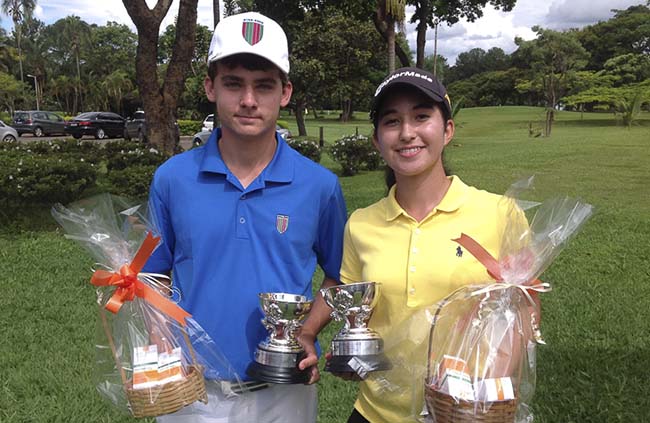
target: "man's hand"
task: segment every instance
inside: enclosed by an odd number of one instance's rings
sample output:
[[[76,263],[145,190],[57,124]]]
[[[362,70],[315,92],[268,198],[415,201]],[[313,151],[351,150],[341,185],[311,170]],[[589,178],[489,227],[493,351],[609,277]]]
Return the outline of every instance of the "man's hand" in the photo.
[[[301,370],[309,369],[310,374],[310,378],[307,384],[313,384],[319,381],[320,375],[318,368],[318,358],[315,346],[316,336],[309,334],[303,334],[302,332],[297,335],[297,340],[303,348],[305,352],[305,357],[300,362],[298,367]]]

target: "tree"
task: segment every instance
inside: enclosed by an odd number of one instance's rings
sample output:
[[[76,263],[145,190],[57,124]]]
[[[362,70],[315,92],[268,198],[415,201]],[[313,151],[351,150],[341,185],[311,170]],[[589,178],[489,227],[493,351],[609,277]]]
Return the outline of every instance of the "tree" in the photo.
[[[159,80],[157,63],[159,34],[160,25],[170,8],[173,0],[158,0],[152,10],[148,8],[146,0],[123,0],[123,4],[137,29],[138,37],[138,44],[136,56],[136,79],[147,118],[147,138],[164,151],[173,152],[175,148],[175,125],[178,103],[183,91],[186,76],[189,71],[194,51],[198,0],[180,0],[173,51],[161,84]]]
[[[377,0],[376,20],[379,24],[378,29],[383,28],[379,31],[385,36],[388,50],[388,73],[392,73],[395,69],[395,47],[396,43],[395,34],[395,25],[402,26],[405,18],[405,14],[406,0]],[[407,67],[409,60],[406,65],[402,62]]]
[[[589,58],[589,53],[585,50],[577,39],[574,31],[558,32],[536,26],[532,28],[537,34],[537,38],[530,41],[524,41],[518,38],[515,41],[519,48],[527,51],[526,55],[531,58],[530,66],[536,79],[541,86],[545,96],[547,108],[545,130],[545,136],[550,136],[554,114],[554,109],[565,90],[568,77],[573,73],[584,68]]]
[[[613,18],[584,28],[577,33],[577,37],[586,50],[590,51],[591,57],[586,67],[590,70],[600,70],[606,61],[614,57],[629,53],[650,55],[650,2],[647,6],[642,5],[632,6],[625,10],[617,10]]]
[[[12,18],[14,25],[14,30],[16,38],[16,43],[18,52],[20,75],[20,81],[24,82],[21,42],[21,23],[27,18],[31,16],[36,5],[35,0],[2,0],[2,8],[3,12]]]
[[[89,44],[91,35],[90,26],[78,16],[70,15],[57,21],[53,25],[53,30],[57,36],[58,48],[64,55],[67,60],[74,60],[76,77],[75,96],[73,106],[73,112],[76,113],[83,110],[81,64],[82,51],[85,51]]]
[[[4,106],[12,116],[15,109],[16,101],[22,98],[24,90],[24,84],[17,80],[12,76],[0,71],[0,87],[3,87],[0,90],[0,105]]]
[[[426,37],[426,32],[429,27],[436,28],[439,24],[444,22],[450,25],[456,24],[461,17],[473,22],[477,19],[483,16],[483,9],[488,2],[488,0],[457,0],[453,1],[441,0],[408,0],[408,4],[415,6],[415,11],[411,19],[410,23],[417,23],[416,29],[417,33],[416,44],[416,67],[422,68],[424,64]],[[490,4],[496,8],[505,11],[511,11],[517,0],[489,0]],[[436,50],[433,55],[437,54]]]
[[[291,78],[294,84],[293,100],[295,105],[296,117],[300,135],[306,135],[303,117],[305,105],[310,104],[312,108],[322,106],[326,102],[340,105],[342,111],[340,119],[345,122],[351,118],[354,107],[360,104],[365,108],[367,99],[371,98],[373,87],[380,82],[384,74],[385,67],[386,50],[380,47],[382,41],[370,22],[357,20],[334,8],[325,10],[322,14],[310,12],[306,14],[302,32],[297,33],[293,43],[291,57],[292,65]]]

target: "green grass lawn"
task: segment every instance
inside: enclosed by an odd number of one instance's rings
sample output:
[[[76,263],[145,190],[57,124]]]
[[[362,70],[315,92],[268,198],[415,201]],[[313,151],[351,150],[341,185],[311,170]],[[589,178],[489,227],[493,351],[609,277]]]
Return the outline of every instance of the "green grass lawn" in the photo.
[[[650,358],[650,241],[650,115],[630,129],[617,126],[612,115],[559,112],[551,138],[528,137],[529,121],[538,126],[543,117],[542,109],[518,107],[465,109],[457,116],[457,133],[445,153],[450,168],[468,183],[496,192],[504,192],[513,181],[532,174],[537,175],[535,198],[544,199],[555,193],[575,195],[596,206],[594,216],[541,278],[553,285],[553,291],[542,296],[543,312],[542,329],[547,345],[538,348],[537,388],[532,406],[537,422],[647,422],[650,393],[647,365]],[[119,414],[99,398],[92,383],[95,324],[94,290],[88,283],[93,260],[53,228],[27,232],[4,230],[0,235],[0,272],[3,276],[0,298],[0,375],[0,422],[125,422],[134,420]],[[324,374],[320,384],[319,422],[328,423],[344,422],[351,410],[357,386]],[[385,195],[382,172],[369,172],[340,179],[350,211],[370,204]],[[343,125],[331,117],[307,121],[309,135],[318,136],[318,126],[323,126],[328,144],[344,134],[371,132],[368,122],[361,113],[356,121]],[[322,333],[321,343],[326,347],[339,326],[332,324]],[[322,163],[338,172],[336,164],[326,157]],[[319,282],[323,276],[317,273],[313,279]]]

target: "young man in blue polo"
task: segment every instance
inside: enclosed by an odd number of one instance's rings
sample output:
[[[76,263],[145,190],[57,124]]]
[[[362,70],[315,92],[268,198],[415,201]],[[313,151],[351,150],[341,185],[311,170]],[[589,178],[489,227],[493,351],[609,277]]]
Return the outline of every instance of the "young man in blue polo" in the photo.
[[[291,149],[275,131],[280,108],[287,105],[292,93],[286,36],[277,22],[257,13],[246,13],[224,18],[215,29],[209,52],[205,89],[208,99],[214,102],[221,123],[205,145],[173,157],[156,171],[150,190],[150,198],[164,241],[147,263],[145,271],[171,274],[173,286],[180,291],[182,307],[192,314],[221,349],[242,380],[249,380],[245,370],[253,360],[256,347],[269,334],[261,322],[258,293],[279,292],[312,297],[311,279],[317,263],[325,272],[324,287],[338,284],[346,209],[338,179],[334,174]],[[165,422],[269,422],[298,423],[315,422],[317,409],[315,382],[319,379],[315,343],[316,335],[328,319],[328,309],[319,295],[299,338],[307,355],[298,366],[311,372],[308,384],[263,384],[233,398],[228,398],[208,379],[209,401],[208,405],[197,403],[159,420]],[[219,363],[211,363],[213,370],[219,371]]]

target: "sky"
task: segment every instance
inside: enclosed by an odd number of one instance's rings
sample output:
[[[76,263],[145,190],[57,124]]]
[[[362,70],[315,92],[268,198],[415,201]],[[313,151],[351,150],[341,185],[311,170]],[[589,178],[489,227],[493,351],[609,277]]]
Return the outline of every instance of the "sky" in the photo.
[[[486,51],[493,47],[499,47],[509,54],[515,50],[514,38],[518,36],[526,40],[536,38],[531,27],[538,25],[548,29],[561,30],[581,27],[610,19],[614,14],[611,9],[625,9],[633,5],[646,4],[646,0],[518,0],[512,12],[500,12],[489,6],[485,7],[483,17],[472,23],[461,21],[451,27],[444,24],[440,25],[438,31],[438,50],[441,55],[447,58],[448,64],[453,65],[458,54],[476,48],[481,48]],[[68,15],[77,15],[88,23],[102,25],[110,21],[127,24],[135,32],[135,28],[123,5],[122,0],[105,0],[91,2],[87,0],[37,0],[37,6],[34,13],[37,18],[49,25]],[[213,23],[211,4],[213,0],[198,0],[198,23],[211,27]],[[416,33],[414,24],[406,24],[406,33],[411,49],[415,52]],[[172,22],[177,13],[179,1],[174,0],[171,9],[160,28],[163,29]],[[432,54],[434,47],[434,32],[431,28],[427,34],[426,55]],[[0,25],[9,31],[13,25],[10,18],[5,15],[0,15]],[[157,0],[147,0],[148,5],[152,7]]]

